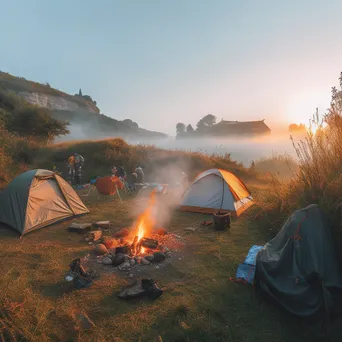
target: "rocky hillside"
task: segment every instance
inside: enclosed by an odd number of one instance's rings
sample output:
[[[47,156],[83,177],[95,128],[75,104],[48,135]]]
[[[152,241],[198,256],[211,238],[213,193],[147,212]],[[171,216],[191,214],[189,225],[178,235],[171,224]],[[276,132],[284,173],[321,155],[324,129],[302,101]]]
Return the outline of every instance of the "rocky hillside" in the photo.
[[[139,127],[138,124],[129,119],[120,121],[101,114],[96,102],[88,95],[77,94],[75,95],[70,95],[51,87],[48,83],[43,84],[27,80],[21,77],[16,77],[10,74],[0,71],[0,89],[11,91],[22,97],[28,102],[32,104],[50,109],[53,116],[57,119],[62,119],[70,123],[70,134],[66,139],[93,139],[107,137],[114,137],[119,136],[124,138],[147,139],[163,138],[168,136],[166,134],[150,131]]]

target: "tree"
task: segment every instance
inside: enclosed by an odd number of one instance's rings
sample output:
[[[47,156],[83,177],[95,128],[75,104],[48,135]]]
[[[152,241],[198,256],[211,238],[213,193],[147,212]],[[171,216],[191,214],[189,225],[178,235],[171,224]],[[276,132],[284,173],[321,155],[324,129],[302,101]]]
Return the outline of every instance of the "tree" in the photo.
[[[51,117],[49,109],[32,106],[26,106],[26,107],[17,109],[9,116],[7,121],[5,124],[8,131],[25,136],[31,136],[44,139],[48,141],[58,136],[65,135],[70,133],[67,127],[68,123],[66,122],[57,120]]]
[[[81,88],[79,90],[79,94],[78,95],[82,97],[83,96]]]
[[[306,126],[303,124],[298,124],[300,125],[294,124],[290,124],[288,128],[289,132],[293,133],[298,132],[296,133],[302,132],[306,132]]]
[[[178,136],[184,135],[185,131],[185,124],[183,123],[178,122],[176,126],[177,137]]]
[[[128,128],[132,128],[136,129],[139,128],[138,124],[130,119],[126,119],[122,120],[122,124],[123,122]]]
[[[194,131],[194,130],[191,124],[189,124],[186,129],[186,131],[188,134],[192,134]]]
[[[198,121],[197,126],[197,130],[202,132],[213,126],[216,122],[217,117],[211,114],[208,114]]]

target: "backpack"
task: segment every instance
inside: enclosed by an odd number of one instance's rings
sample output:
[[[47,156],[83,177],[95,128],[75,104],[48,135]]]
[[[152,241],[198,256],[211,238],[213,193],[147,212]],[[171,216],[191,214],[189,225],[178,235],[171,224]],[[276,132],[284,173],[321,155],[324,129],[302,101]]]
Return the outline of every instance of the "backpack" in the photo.
[[[83,165],[84,161],[84,158],[80,155],[76,155],[75,158],[75,164],[79,164]]]

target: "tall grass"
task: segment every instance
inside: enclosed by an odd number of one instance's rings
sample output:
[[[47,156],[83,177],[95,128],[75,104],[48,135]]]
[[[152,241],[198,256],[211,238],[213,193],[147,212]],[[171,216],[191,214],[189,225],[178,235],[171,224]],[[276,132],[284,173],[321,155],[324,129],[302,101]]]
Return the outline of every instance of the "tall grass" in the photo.
[[[255,166],[250,168],[263,176],[268,176],[280,178],[289,178],[295,175],[298,171],[298,167],[299,167],[298,163],[294,158],[289,155],[276,155],[276,154],[271,157],[265,157],[255,161]]]
[[[281,181],[277,178],[273,178],[271,188],[259,194],[259,204],[256,218],[262,220],[262,226],[266,228],[271,236],[277,233],[286,217],[293,211],[313,203],[320,205],[330,218],[333,238],[338,248],[341,252],[342,242],[341,215],[342,193],[342,111],[337,108],[332,100],[331,109],[321,118],[316,110],[316,112],[311,121],[306,137],[300,141],[296,141],[291,137],[293,145],[298,157],[299,169],[295,176],[289,180]],[[342,262],[342,251],[338,257]]]

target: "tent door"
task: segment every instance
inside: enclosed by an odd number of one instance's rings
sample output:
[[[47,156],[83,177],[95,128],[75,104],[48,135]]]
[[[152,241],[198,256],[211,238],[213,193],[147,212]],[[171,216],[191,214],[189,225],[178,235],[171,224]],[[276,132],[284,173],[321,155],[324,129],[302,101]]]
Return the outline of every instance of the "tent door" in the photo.
[[[31,185],[26,212],[24,233],[30,230],[34,230],[46,225],[74,215],[68,204],[67,204],[61,191],[57,183],[54,179],[41,180],[41,179],[34,178]]]

